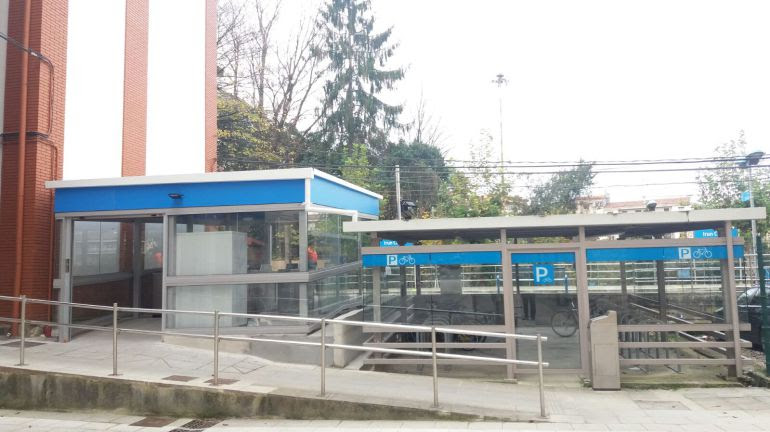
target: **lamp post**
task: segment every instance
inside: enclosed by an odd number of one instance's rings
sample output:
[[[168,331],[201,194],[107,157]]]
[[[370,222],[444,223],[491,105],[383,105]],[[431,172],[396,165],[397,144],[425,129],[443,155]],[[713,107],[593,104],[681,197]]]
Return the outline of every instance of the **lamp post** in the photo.
[[[753,185],[752,170],[752,166],[757,165],[765,155],[765,152],[758,150],[752,152],[745,156],[743,160],[738,164],[742,167],[748,169],[749,179],[749,194],[750,208],[754,207]],[[756,220],[752,219],[751,218],[752,239],[753,252],[757,254],[757,244],[756,239],[757,233],[756,224]]]
[[[499,104],[499,118],[500,140],[500,166],[501,184],[504,183],[504,176],[503,172],[504,168],[504,158],[503,135],[503,126],[502,87],[508,83],[508,81],[502,73],[498,73],[492,83],[496,84],[499,90],[498,100]]]

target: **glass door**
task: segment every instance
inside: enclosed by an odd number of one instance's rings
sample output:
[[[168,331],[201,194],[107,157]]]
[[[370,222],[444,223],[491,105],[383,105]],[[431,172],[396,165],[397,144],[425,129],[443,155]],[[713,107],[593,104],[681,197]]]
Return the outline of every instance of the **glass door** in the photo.
[[[580,331],[578,310],[579,300],[577,293],[577,277],[574,252],[548,252],[515,252],[511,254],[512,262],[512,276],[514,299],[514,316],[516,333],[531,335],[540,334],[547,337],[548,341],[543,344],[543,358],[550,363],[549,369],[581,369]],[[537,360],[536,344],[530,341],[518,340],[516,350],[518,360]]]

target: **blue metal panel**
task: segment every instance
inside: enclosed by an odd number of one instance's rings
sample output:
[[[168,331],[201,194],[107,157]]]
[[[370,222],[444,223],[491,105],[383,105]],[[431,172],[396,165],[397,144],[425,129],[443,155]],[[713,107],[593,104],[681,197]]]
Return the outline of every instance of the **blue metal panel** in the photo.
[[[320,177],[316,177],[311,180],[311,201],[316,204],[335,208],[351,210],[356,210],[362,213],[373,215],[379,215],[379,199]]]
[[[727,251],[726,246],[704,246],[700,247],[667,247],[596,249],[587,249],[587,262],[615,261],[641,261],[691,259],[695,260],[716,259],[727,259]],[[744,254],[744,247],[736,244],[733,248],[735,258],[742,258]]]
[[[363,255],[362,259],[364,267],[380,267],[402,265],[452,265],[473,264],[480,265],[484,264],[493,265],[499,265],[501,262],[501,256],[500,252],[492,251],[485,251],[481,252],[457,252],[435,253],[393,254],[381,254]]]
[[[55,212],[81,212],[195,207],[303,203],[305,191],[303,178],[293,180],[278,180],[168,184],[99,187],[65,188],[57,189],[55,195]],[[181,194],[182,199],[173,199],[168,196],[170,193]]]
[[[552,252],[550,253],[513,253],[511,257],[514,264],[549,263],[575,263],[575,254],[571,252]]]

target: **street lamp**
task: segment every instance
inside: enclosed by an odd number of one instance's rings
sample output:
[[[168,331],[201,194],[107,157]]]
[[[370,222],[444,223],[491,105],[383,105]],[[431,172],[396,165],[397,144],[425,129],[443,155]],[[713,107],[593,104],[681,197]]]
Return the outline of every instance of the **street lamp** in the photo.
[[[743,160],[738,163],[743,168],[747,168],[749,175],[749,194],[750,208],[754,207],[753,185],[752,170],[752,166],[757,165],[765,155],[765,152],[758,150],[752,152],[745,156]],[[756,224],[756,220],[752,219],[751,218],[752,240],[753,251],[756,255],[757,251],[756,237],[757,233]]]
[[[503,96],[502,91],[502,87],[508,83],[508,81],[502,73],[498,73],[492,81],[493,84],[496,84],[499,90],[499,114],[500,144],[500,164],[501,184],[504,183],[503,167],[504,165],[503,128],[503,115],[502,98]]]

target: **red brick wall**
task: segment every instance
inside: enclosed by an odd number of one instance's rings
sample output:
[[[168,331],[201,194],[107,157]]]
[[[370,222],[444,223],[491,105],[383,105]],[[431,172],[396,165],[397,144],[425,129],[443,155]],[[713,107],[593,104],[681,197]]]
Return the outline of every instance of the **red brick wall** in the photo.
[[[205,80],[205,153],[206,162],[205,167],[206,172],[210,172],[217,171],[217,100],[216,77],[216,37],[217,15],[216,0],[206,0],[206,24],[205,37],[206,41],[205,64],[206,71]]]
[[[124,94],[122,165],[121,176],[140,176],[145,174],[146,160],[146,137],[148,45],[149,0],[126,0],[126,7]]]
[[[22,293],[34,298],[48,298],[51,285],[50,276],[51,269],[50,246],[52,203],[52,193],[44,188],[44,181],[61,178],[64,106],[68,0],[32,1],[29,42],[30,48],[41,52],[53,62],[55,68],[53,104],[49,105],[49,85],[52,81],[48,70],[35,58],[29,57],[27,128],[23,246]],[[12,294],[14,282],[17,182],[18,146],[21,52],[8,46],[7,64],[2,169],[0,184],[0,255],[0,294]],[[11,1],[9,11],[9,36],[21,40],[24,1]],[[29,317],[35,319],[47,318],[49,308],[32,304],[29,308]],[[0,314],[8,315],[11,309],[9,304],[1,302]],[[52,129],[47,137],[49,118],[52,122]],[[53,108],[53,115],[49,117],[49,108]]]

